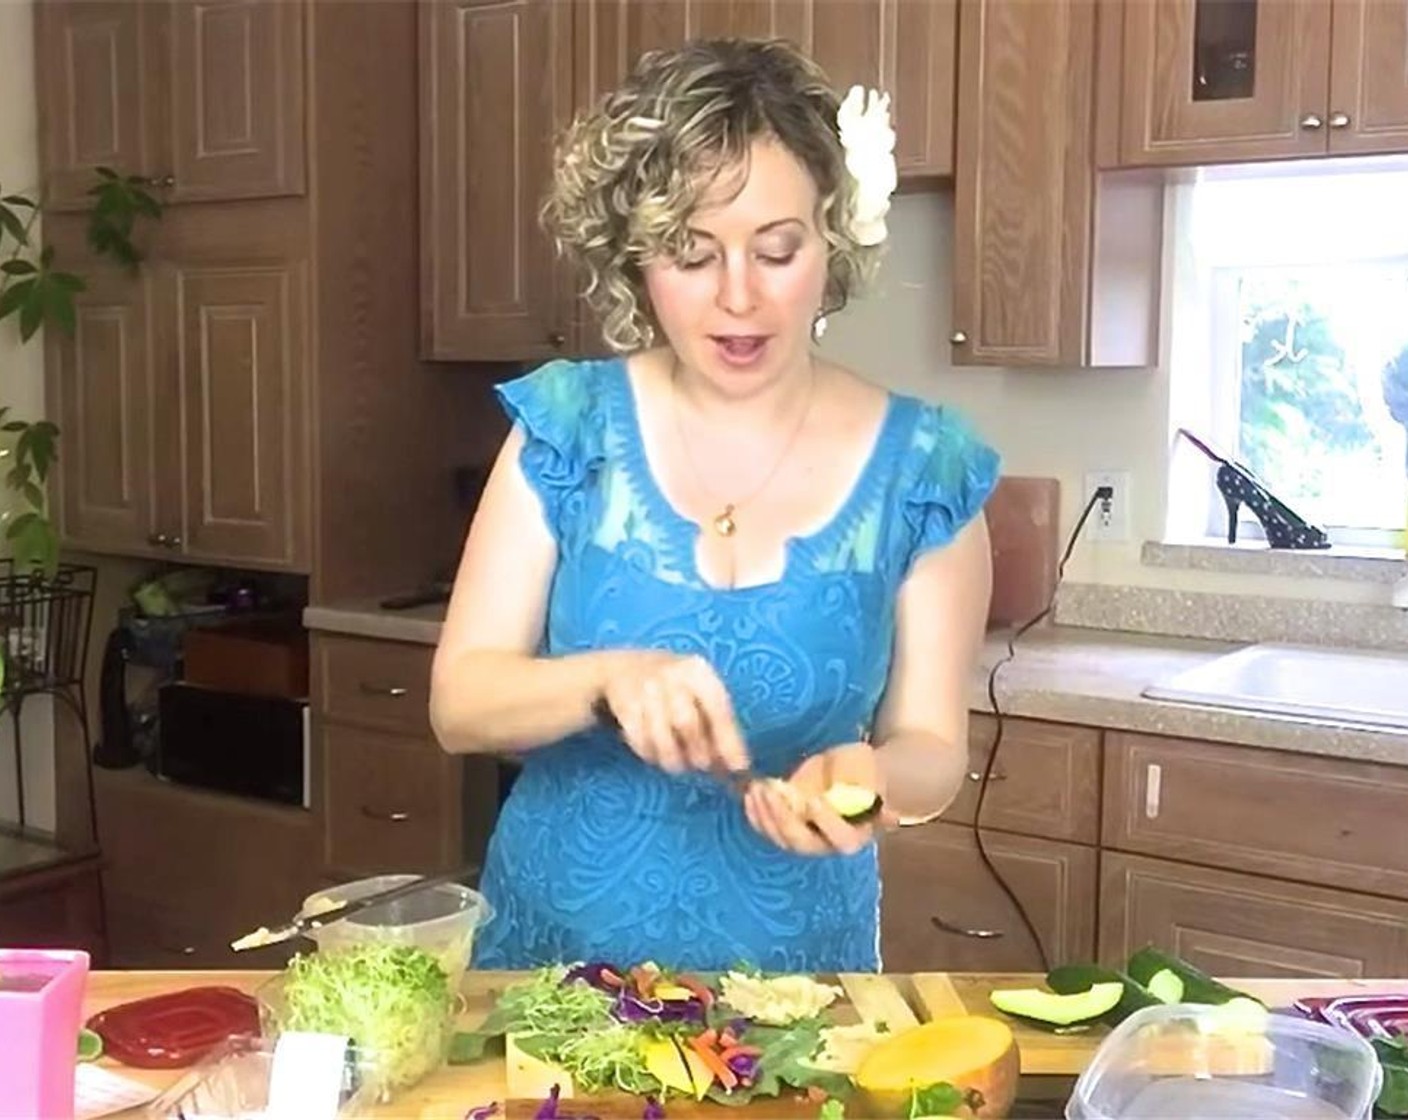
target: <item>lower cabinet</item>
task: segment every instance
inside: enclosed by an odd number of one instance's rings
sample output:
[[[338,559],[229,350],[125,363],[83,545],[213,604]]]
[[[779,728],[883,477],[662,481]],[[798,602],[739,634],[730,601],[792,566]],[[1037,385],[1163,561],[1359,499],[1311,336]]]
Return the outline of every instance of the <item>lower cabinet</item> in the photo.
[[[884,836],[880,843],[882,885],[881,944],[884,969],[892,971],[1037,971],[1042,960],[1014,905],[984,864],[971,827],[941,821],[897,830]],[[1097,853],[1094,848],[1061,841],[983,830],[984,845],[995,867],[1021,902],[1053,963],[1091,958],[1095,943]]]
[[[1099,953],[1100,961],[1117,966],[1142,945],[1152,943],[1212,973],[1220,976],[1370,978],[1408,975],[1408,902],[1114,852],[1102,853]]]

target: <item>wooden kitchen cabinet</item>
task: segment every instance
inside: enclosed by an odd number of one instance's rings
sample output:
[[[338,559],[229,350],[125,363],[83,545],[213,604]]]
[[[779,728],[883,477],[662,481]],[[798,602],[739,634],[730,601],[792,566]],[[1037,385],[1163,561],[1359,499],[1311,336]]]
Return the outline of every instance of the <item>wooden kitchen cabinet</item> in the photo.
[[[1315,887],[1138,856],[1107,852],[1102,856],[1099,957],[1102,962],[1119,968],[1135,950],[1152,943],[1217,976],[1381,977],[1403,975],[1408,968],[1408,903],[1334,889]]]
[[[76,296],[76,326],[71,339],[58,331],[45,332],[48,412],[63,433],[62,466],[57,472],[53,508],[59,533],[65,542],[97,552],[142,553],[155,531],[155,437],[151,404],[153,394],[152,283],[149,276],[134,278],[112,265],[86,268],[87,289]]]
[[[1408,899],[1408,847],[1402,839],[1403,806],[1408,802],[1408,768],[1112,731],[1106,735],[1103,845],[1113,849],[1199,863],[1318,885],[1328,885]]]
[[[580,287],[568,266],[558,261],[538,222],[539,206],[550,176],[553,133],[623,79],[643,51],[679,46],[691,38],[734,35],[790,38],[814,56],[842,91],[857,83],[891,91],[899,173],[910,182],[952,174],[957,0],[739,0],[727,4],[653,0],[579,0],[571,5],[548,0],[453,0],[422,5],[422,352],[427,358],[520,361],[601,350],[601,340],[578,296]]]
[[[280,223],[233,220],[214,235],[192,233],[205,220],[198,211],[171,210],[159,234],[157,253],[134,276],[85,256],[78,218],[54,216],[45,239],[91,282],[79,297],[75,335],[48,332],[46,395],[62,436],[55,508],[64,545],[87,550],[278,570],[308,570],[307,274],[292,245],[284,258],[261,251],[260,240],[277,238]]]
[[[277,0],[47,0],[36,5],[36,56],[40,61],[41,150],[46,178],[46,208],[55,211],[83,209],[92,202],[86,193],[98,165],[151,178],[171,203],[298,195],[305,191],[304,4]]]
[[[960,19],[954,221],[951,359],[955,365],[1038,366],[1148,366],[1156,361],[1162,248],[1162,184],[1151,177],[1095,174],[1093,117],[1096,10],[1095,0],[962,0]]]
[[[882,959],[887,971],[1040,971],[1043,963],[1014,906],[984,865],[971,828],[941,821],[897,829],[880,839]],[[1052,963],[1090,958],[1094,950],[1097,851],[1086,846],[984,830],[983,837],[991,860],[1026,909]]]
[[[1401,64],[1408,47],[1408,2],[1395,0],[1106,0],[1102,15],[1101,75],[1114,75],[1100,109],[1112,139],[1100,147],[1101,166],[1189,165],[1408,151],[1408,70]]]

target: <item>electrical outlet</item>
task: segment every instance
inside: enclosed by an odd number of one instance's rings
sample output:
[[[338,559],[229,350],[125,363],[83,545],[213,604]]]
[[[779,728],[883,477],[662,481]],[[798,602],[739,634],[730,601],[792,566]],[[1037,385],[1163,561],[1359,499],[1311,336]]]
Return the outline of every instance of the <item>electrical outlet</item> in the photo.
[[[1084,496],[1086,501],[1100,486],[1109,486],[1113,491],[1113,496],[1107,501],[1097,500],[1087,521],[1085,532],[1092,540],[1124,541],[1129,539],[1130,475],[1128,471],[1114,470],[1101,470],[1086,472]]]

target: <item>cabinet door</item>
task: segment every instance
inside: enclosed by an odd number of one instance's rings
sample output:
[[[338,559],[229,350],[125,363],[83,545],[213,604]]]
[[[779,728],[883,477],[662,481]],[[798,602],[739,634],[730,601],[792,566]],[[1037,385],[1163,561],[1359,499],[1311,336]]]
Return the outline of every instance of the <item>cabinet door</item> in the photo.
[[[180,391],[184,457],[182,554],[193,561],[237,563],[300,570],[306,567],[307,479],[304,394],[306,359],[303,268],[292,263],[242,264],[178,264],[171,269],[163,320],[175,335],[167,352],[176,365]]]
[[[149,83],[151,64],[145,34],[150,6],[139,0],[48,0],[34,5],[36,24],[36,52],[42,159],[45,175],[46,209],[69,210],[86,208],[95,166],[107,166],[126,174],[148,174],[152,171],[149,147]]]
[[[1125,0],[1123,45],[1122,164],[1126,166],[1209,163],[1324,154],[1330,67],[1330,4],[1325,0]]]
[[[968,827],[940,822],[900,829],[884,836],[880,844],[882,884],[881,933],[884,968],[896,971],[1037,971],[1043,962],[1015,907],[984,865],[972,831]],[[1097,850],[1068,843],[983,831],[984,842],[992,862],[1021,901],[1052,963],[1089,957],[1094,947]],[[984,932],[1001,934],[992,938],[977,936]]]
[[[567,348],[569,328],[551,245],[538,222],[539,207],[550,178],[552,136],[566,119],[570,92],[570,26],[573,6],[553,0],[447,0],[422,6],[422,260],[423,354],[429,358],[524,360],[553,356]]]
[[[305,180],[304,105],[304,6],[300,0],[174,0],[169,11],[169,79],[171,87],[168,135],[172,201],[220,200],[302,194]]]
[[[1408,903],[1140,857],[1105,852],[1102,858],[1099,957],[1105,963],[1121,967],[1131,953],[1149,943],[1173,953],[1213,974],[1223,976],[1356,978],[1401,976],[1408,970]]]
[[[148,553],[155,549],[154,492],[155,473],[152,380],[151,284],[145,273],[135,278],[109,265],[88,263],[77,268],[87,278],[87,289],[76,297],[76,324],[72,337],[55,330],[46,332],[48,408],[60,429],[59,459],[55,469],[58,527],[62,541],[68,547],[121,554]]]
[[[1328,121],[1330,149],[1332,153],[1408,153],[1408,0],[1334,0],[1333,57]]]
[[[1089,0],[1053,4],[1040,0],[965,0],[961,19],[953,267],[953,360],[955,364],[1014,365],[1081,365],[1085,349],[1092,228],[1091,114],[1095,13]]]

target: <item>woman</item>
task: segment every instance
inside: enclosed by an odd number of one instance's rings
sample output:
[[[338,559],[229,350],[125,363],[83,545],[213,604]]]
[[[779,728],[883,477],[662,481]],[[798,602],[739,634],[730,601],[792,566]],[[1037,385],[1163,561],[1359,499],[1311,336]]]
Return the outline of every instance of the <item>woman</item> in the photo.
[[[588,958],[701,969],[747,962],[767,969],[877,969],[879,885],[872,824],[848,825],[821,795],[838,780],[877,791],[891,814],[932,817],[953,799],[966,768],[966,696],[989,604],[990,562],[982,505],[996,480],[997,457],[948,412],[885,391],[812,353],[817,319],[840,308],[877,251],[894,176],[886,106],[847,98],[843,147],[836,96],[814,64],[782,43],[722,41],[644,56],[632,78],[564,136],[545,218],[559,244],[581,266],[615,360],[551,363],[498,390],[514,420],[469,532],[433,672],[432,721],[447,751],[523,753],[523,769],[491,840],[481,886],[498,912],[476,947],[479,967],[515,968]],[[743,768],[782,782],[728,777]]]

